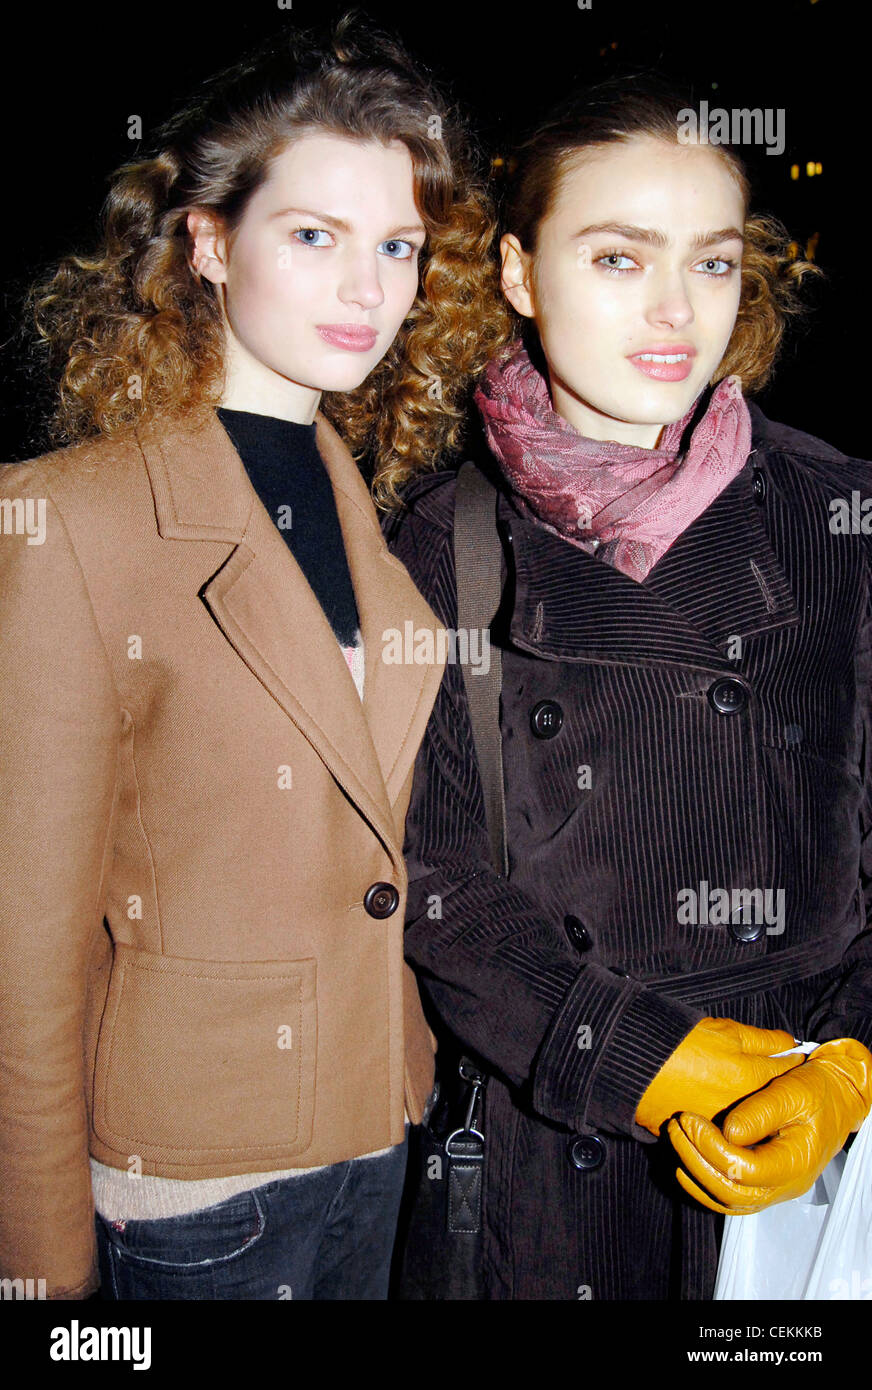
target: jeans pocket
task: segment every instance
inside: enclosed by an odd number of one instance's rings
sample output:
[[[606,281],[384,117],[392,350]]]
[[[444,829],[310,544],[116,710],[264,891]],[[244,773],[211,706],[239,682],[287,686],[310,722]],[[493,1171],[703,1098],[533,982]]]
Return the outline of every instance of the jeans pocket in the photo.
[[[263,1236],[266,1226],[266,1215],[255,1191],[235,1196],[203,1210],[165,1218],[112,1223],[97,1215],[112,1250],[133,1265],[168,1271],[197,1272],[226,1264],[249,1252]]]

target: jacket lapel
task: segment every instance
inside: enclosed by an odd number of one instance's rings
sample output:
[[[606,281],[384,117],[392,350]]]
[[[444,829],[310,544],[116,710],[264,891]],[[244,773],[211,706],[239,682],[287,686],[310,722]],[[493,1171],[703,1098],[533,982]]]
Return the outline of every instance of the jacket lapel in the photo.
[[[712,671],[735,671],[735,665],[728,655],[728,639],[754,635],[799,622],[798,607],[782,565],[772,548],[754,494],[755,458],[753,452],[743,470],[701,515],[678,538],[641,584],[527,519],[511,516],[518,591],[510,632],[517,645],[555,659],[614,663],[689,665]]]
[[[357,602],[365,651],[364,711],[388,797],[393,804],[406,783],[426,727],[444,669],[444,660],[395,663],[385,659],[390,633],[411,631],[420,637],[430,632],[434,647],[441,625],[402,565],[387,549],[368,488],[346,447],[326,418],[319,413],[317,420],[317,444],[331,480]]]
[[[411,618],[417,627],[436,627],[435,618],[402,567],[387,555],[365,483],[343,443],[324,417],[318,414],[316,439],[334,489],[365,645],[365,705],[361,702],[338,641],[311,587],[250,482],[246,470],[219,420],[213,414],[199,430],[152,425],[137,432],[153,488],[159,535],[170,541],[224,541],[230,550],[216,570],[214,549],[204,553],[198,592],[230,644],[305,737],[378,834],[399,869],[402,863],[402,829],[391,810],[412,763],[442,673],[438,665],[384,665],[382,632]]]

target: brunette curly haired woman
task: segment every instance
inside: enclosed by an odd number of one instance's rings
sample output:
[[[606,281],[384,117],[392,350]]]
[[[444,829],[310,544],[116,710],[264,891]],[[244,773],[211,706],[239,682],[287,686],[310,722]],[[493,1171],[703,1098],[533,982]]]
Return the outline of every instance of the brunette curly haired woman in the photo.
[[[406,952],[446,1033],[486,1075],[482,1285],[494,1299],[711,1299],[723,1212],[749,1213],[805,1192],[862,1121],[872,1102],[872,857],[872,581],[868,535],[845,525],[845,499],[869,493],[869,465],[770,419],[745,397],[766,382],[807,265],[792,259],[783,228],[749,212],[749,187],[737,149],[682,142],[684,103],[655,86],[615,84],[568,98],[522,147],[501,241],[503,290],[525,331],[487,366],[476,396],[490,453],[480,462],[494,483],[503,597],[490,631],[502,665],[499,760],[478,761],[488,728],[475,727],[461,669],[449,664],[419,755],[407,822],[409,902]],[[446,473],[413,481],[388,529],[390,544],[445,624],[457,626],[458,586],[453,543],[457,476]],[[452,1290],[451,1269],[434,1270],[432,1252],[408,1251],[408,1287]],[[488,808],[505,801],[505,873],[492,863]],[[806,1061],[792,1050],[798,1036],[821,1043]]]
[[[409,151],[426,238],[418,249],[419,289],[397,333],[362,382],[347,391],[324,390],[322,410],[355,455],[373,454],[384,498],[395,498],[395,485],[412,472],[460,446],[469,383],[513,332],[510,312],[498,290],[498,269],[490,255],[496,227],[476,145],[459,113],[421,75],[410,74],[397,42],[372,29],[371,90],[363,92],[368,77],[355,53],[353,34],[363,26],[352,14],[337,26],[335,66],[318,69],[318,49],[306,33],[294,40],[299,63],[308,65],[308,76],[289,86],[287,49],[280,43],[205,82],[197,100],[165,124],[157,154],[118,169],[105,203],[103,243],[93,256],[67,256],[52,277],[34,286],[29,297],[49,364],[60,373],[57,407],[50,425],[55,444],[71,444],[96,432],[112,436],[156,416],[208,417],[221,398],[225,359],[225,329],[220,294],[193,268],[188,209],[205,207],[221,220],[231,240],[237,232],[249,200],[267,178],[271,163],[292,137],[315,129],[362,141],[401,141]]]
[[[391,37],[348,16],[330,39],[277,39],[212,80],[159,132],[151,153],[113,175],[99,248],[69,257],[31,295],[40,335],[59,380],[54,453],[0,470],[0,682],[3,694],[0,951],[0,1266],[4,1277],[44,1279],[49,1298],[79,1299],[102,1283],[103,1297],[142,1299],[384,1298],[405,1157],[405,1120],[418,1120],[432,1087],[432,1043],[403,953],[403,823],[415,754],[439,683],[440,665],[391,665],[380,659],[385,628],[433,629],[435,618],[382,540],[372,499],[349,449],[399,470],[425,466],[459,441],[465,390],[508,330],[490,253],[495,224],[461,118]]]

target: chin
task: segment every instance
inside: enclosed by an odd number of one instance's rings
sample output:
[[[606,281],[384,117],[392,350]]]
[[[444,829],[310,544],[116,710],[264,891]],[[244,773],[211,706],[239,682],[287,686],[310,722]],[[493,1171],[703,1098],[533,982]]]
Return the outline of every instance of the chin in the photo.
[[[326,391],[348,392],[359,387],[373,369],[376,364],[363,355],[349,354],[348,362],[325,364],[318,375],[319,388]]]
[[[310,389],[322,392],[334,392],[345,393],[355,390],[366,378],[373,368],[368,364],[365,368],[361,362],[347,364],[345,368],[337,367],[335,363],[317,372],[313,372],[311,362],[305,372],[283,371],[282,375],[291,380]]]
[[[664,388],[655,395],[647,393],[632,417],[635,423],[667,425],[681,419],[689,410],[703,388],[692,388],[688,391],[686,382],[680,383],[661,383]],[[680,387],[680,392],[675,390]]]
[[[319,388],[323,392],[332,393],[348,393],[357,389],[366,379],[369,374],[369,368],[366,372],[347,375],[340,378],[338,374],[325,374],[323,381]]]
[[[688,400],[687,404],[680,405],[663,402],[657,404],[646,402],[638,404],[629,404],[625,402],[621,406],[616,404],[615,408],[606,410],[602,413],[623,424],[637,426],[664,426],[682,418],[689,408],[692,401]]]

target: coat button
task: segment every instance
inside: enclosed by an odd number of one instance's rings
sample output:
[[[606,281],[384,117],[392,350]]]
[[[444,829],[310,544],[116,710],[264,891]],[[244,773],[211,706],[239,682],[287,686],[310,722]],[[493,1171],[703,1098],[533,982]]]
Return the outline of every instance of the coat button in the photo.
[[[600,1167],[605,1160],[606,1152],[606,1147],[603,1141],[596,1136],[586,1135],[573,1138],[568,1147],[568,1156],[571,1163],[578,1169],[584,1171],[589,1171]]]
[[[747,943],[753,942],[760,938],[763,933],[764,928],[762,924],[750,922],[738,922],[729,924],[729,931],[738,942]]]
[[[756,503],[761,504],[765,499],[767,488],[766,479],[764,473],[759,469],[755,468],[752,473],[752,486],[753,496]]]
[[[587,951],[593,944],[590,934],[582,922],[575,915],[567,914],[564,918],[564,928],[572,944],[581,952]]]
[[[530,715],[530,720],[533,733],[538,739],[549,739],[555,737],[559,732],[562,726],[564,717],[562,707],[553,700],[544,700],[537,703],[533,708]]]
[[[747,688],[742,682],[735,678],[723,678],[714,682],[707,692],[709,701],[713,708],[721,714],[732,714],[742,712],[746,707],[749,700],[749,693]]]
[[[385,882],[378,882],[371,885],[364,896],[363,903],[368,914],[377,919],[384,919],[392,915],[396,910],[399,904],[399,893],[393,885]]]

